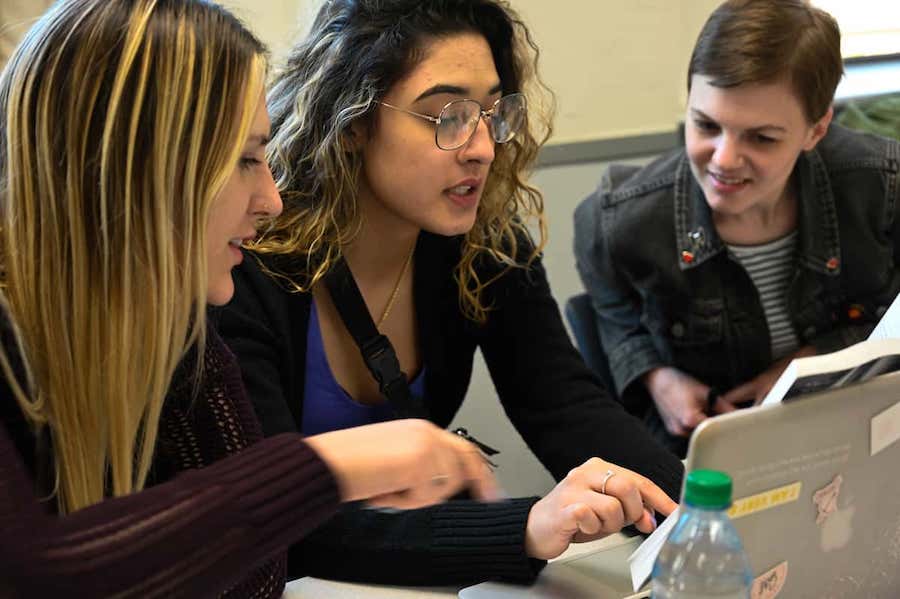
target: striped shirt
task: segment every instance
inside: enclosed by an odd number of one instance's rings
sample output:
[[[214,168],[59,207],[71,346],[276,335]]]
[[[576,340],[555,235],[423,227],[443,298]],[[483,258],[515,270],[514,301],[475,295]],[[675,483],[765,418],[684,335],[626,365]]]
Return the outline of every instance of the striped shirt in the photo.
[[[740,246],[728,245],[729,255],[744,267],[758,291],[769,330],[773,359],[778,359],[796,350],[800,346],[787,311],[787,292],[794,270],[794,260],[797,241],[796,231],[780,239],[765,244],[752,246]]]

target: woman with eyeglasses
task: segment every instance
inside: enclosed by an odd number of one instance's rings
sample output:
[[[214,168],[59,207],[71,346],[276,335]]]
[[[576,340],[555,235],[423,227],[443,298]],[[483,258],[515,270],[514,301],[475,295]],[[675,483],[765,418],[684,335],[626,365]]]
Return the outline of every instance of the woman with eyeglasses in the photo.
[[[242,258],[239,241],[253,236],[258,219],[277,215],[283,206],[264,156],[270,129],[263,91],[267,67],[264,47],[228,11],[203,0],[60,0],[27,34],[0,76],[0,499],[0,597],[199,597],[278,598],[284,588],[286,547],[331,517],[341,501],[371,500],[374,505],[398,508],[426,506],[469,486],[480,498],[496,494],[474,446],[424,420],[401,420],[303,438],[295,433],[263,439],[233,356],[205,318],[205,304],[225,304],[233,293],[231,270]]]
[[[294,549],[291,574],[408,584],[468,583],[491,578],[532,581],[544,560],[559,555],[572,542],[605,536],[633,523],[643,532],[653,529],[653,511],[669,514],[683,474],[680,462],[653,441],[591,375],[567,337],[540,261],[545,231],[542,195],[525,180],[548,129],[546,95],[536,76],[537,51],[524,24],[506,2],[494,0],[331,0],[323,5],[307,38],[296,45],[268,96],[274,129],[269,158],[286,205],[236,271],[236,298],[218,317],[227,342],[239,357],[245,381],[267,435],[294,429],[310,434],[384,420],[412,411],[446,428],[467,394],[476,348],[482,352],[506,413],[539,459],[560,483],[544,498],[513,499],[490,506],[455,500],[444,507],[399,514],[348,508]],[[350,334],[361,327],[375,337]],[[357,287],[362,298],[348,302]]]

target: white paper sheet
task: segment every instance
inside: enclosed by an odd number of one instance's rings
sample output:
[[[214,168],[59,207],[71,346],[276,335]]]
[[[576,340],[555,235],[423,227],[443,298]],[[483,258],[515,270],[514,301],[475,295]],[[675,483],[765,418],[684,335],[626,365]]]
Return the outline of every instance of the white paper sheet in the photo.
[[[868,338],[870,339],[900,338],[900,295],[897,295]]]
[[[894,443],[900,440],[900,401],[898,403],[880,413],[873,417],[871,423],[870,446],[870,455],[874,456]]]
[[[657,556],[668,536],[678,519],[679,509],[675,509],[666,519],[632,554],[628,559],[634,592],[637,592],[651,576],[653,566]]]

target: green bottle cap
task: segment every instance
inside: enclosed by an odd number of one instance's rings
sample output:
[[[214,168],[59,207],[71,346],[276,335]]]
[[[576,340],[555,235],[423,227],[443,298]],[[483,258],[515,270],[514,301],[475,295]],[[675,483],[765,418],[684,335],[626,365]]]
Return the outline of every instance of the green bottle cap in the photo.
[[[731,505],[732,481],[729,475],[720,471],[710,470],[694,470],[688,474],[685,485],[684,502],[691,506],[705,508],[725,509]]]

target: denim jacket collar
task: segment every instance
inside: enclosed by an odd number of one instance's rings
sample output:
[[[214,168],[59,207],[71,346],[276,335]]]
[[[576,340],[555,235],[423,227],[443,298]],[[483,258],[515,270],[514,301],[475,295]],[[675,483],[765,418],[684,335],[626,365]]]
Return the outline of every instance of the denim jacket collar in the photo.
[[[800,154],[792,176],[797,178],[801,204],[798,219],[798,262],[811,270],[827,275],[836,276],[840,274],[840,243],[834,197],[824,161],[816,150]],[[687,155],[683,154],[676,171],[674,186],[674,207],[677,260],[682,270],[687,270],[698,266],[724,250],[725,246],[715,230],[711,213],[702,191],[691,171]]]

